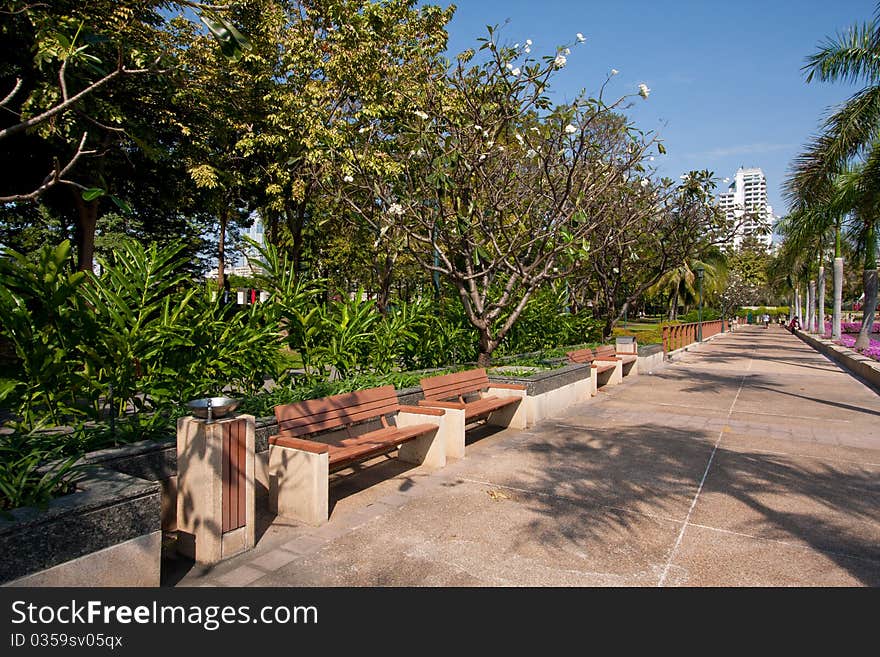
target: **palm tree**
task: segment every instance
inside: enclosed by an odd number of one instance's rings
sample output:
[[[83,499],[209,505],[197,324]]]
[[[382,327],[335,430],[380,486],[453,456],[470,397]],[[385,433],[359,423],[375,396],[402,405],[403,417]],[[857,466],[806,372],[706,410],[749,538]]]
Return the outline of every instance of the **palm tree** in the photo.
[[[721,250],[716,248],[703,255],[702,259],[684,262],[678,267],[664,274],[655,285],[648,290],[648,294],[668,294],[669,302],[667,316],[669,321],[676,321],[678,316],[678,306],[682,303],[685,307],[692,305],[698,301],[696,270],[701,267],[704,271],[704,291],[706,296],[710,295],[717,285],[717,281],[722,277],[726,270],[726,260]]]
[[[794,161],[791,174],[786,183],[786,192],[793,210],[811,209],[819,212],[823,209],[849,215],[861,225],[858,233],[863,244],[865,305],[861,330],[855,349],[867,349],[877,303],[876,225],[880,214],[877,201],[880,196],[880,2],[873,21],[853,26],[846,32],[826,41],[808,60],[804,68],[807,83],[815,79],[825,82],[860,82],[866,85],[826,119],[822,131]],[[829,195],[838,176],[850,174],[847,193],[833,201],[834,194]]]

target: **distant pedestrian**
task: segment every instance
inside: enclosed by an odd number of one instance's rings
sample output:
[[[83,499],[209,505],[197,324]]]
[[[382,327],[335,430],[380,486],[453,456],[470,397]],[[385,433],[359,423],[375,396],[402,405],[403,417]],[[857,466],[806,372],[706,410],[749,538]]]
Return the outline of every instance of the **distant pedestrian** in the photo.
[[[766,330],[769,326],[770,321],[770,317],[768,313],[764,313],[763,318],[764,327]]]

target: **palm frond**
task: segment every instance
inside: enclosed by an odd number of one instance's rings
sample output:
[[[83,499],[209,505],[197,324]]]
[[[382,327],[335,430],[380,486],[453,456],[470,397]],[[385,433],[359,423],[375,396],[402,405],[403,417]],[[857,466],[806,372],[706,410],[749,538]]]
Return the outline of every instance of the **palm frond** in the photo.
[[[836,175],[846,170],[847,164],[853,157],[865,154],[880,134],[880,85],[861,90],[826,120],[823,133],[813,139],[806,149],[793,160],[788,178],[784,184],[783,193],[791,208],[795,209],[808,205],[813,205],[828,199]]]
[[[829,38],[819,46],[819,50],[807,58],[807,63],[801,68],[806,74],[806,82],[810,82],[815,78],[821,81],[840,81],[854,83],[861,81],[872,84],[880,80],[880,63],[877,58],[877,48],[879,32],[876,20],[851,27],[846,32],[840,33],[834,38]]]

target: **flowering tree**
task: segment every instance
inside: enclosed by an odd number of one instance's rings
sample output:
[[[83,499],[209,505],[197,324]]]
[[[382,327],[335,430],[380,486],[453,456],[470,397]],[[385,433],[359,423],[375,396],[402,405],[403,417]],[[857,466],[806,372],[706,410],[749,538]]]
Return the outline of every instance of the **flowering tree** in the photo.
[[[491,355],[516,322],[534,292],[551,281],[571,275],[591,251],[591,235],[609,216],[629,175],[654,140],[636,130],[617,110],[628,100],[626,96],[611,103],[582,94],[569,104],[553,106],[546,95],[554,73],[565,66],[575,43],[561,47],[552,56],[532,57],[532,42],[501,47],[492,28],[478,50],[462,52],[451,67],[435,61],[424,82],[408,100],[409,113],[362,123],[359,132],[383,157],[368,160],[361,156],[362,143],[340,149],[340,168],[350,180],[340,196],[382,235],[400,235],[421,266],[444,277],[457,291],[469,319],[479,335],[479,363],[489,364]],[[650,90],[644,85],[637,93],[646,99]]]

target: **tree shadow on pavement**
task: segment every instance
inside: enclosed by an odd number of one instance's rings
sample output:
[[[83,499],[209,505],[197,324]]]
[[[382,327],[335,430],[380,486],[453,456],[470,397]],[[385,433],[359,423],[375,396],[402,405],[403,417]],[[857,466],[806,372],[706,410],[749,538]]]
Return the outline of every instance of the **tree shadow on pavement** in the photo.
[[[645,526],[657,522],[681,528],[705,473],[706,479],[693,515],[707,517],[702,523],[719,530],[812,548],[868,586],[880,585],[880,489],[876,472],[853,464],[836,465],[777,454],[737,450],[720,445],[707,474],[706,469],[718,433],[699,431],[670,433],[667,427],[650,423],[602,430],[548,424],[541,428],[523,448],[527,451],[529,467],[495,481],[524,493],[517,500],[541,516],[522,529],[521,543],[537,540],[546,547],[568,550],[575,548],[593,553],[624,552],[644,536]]]

